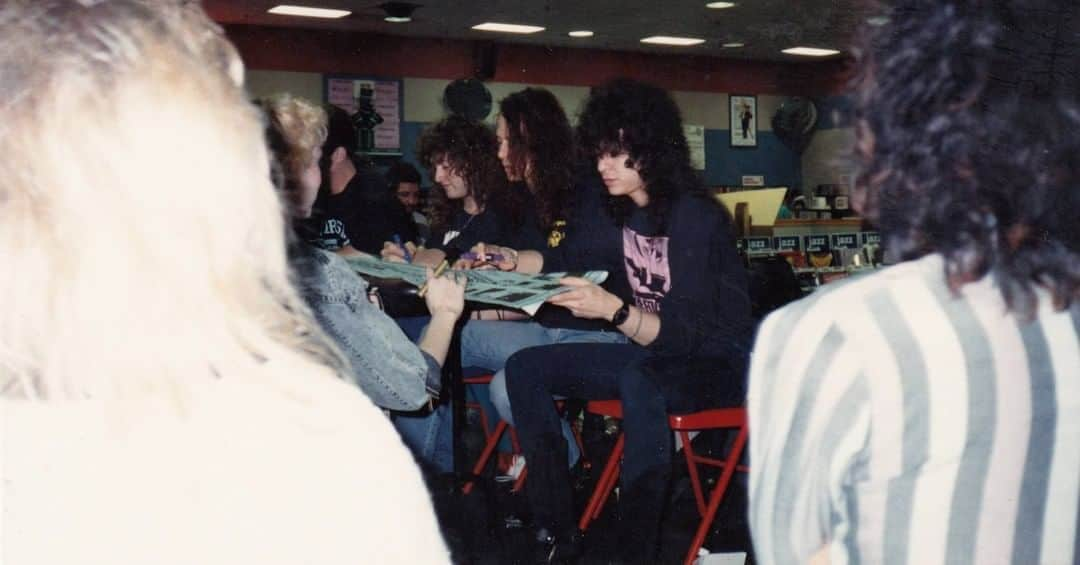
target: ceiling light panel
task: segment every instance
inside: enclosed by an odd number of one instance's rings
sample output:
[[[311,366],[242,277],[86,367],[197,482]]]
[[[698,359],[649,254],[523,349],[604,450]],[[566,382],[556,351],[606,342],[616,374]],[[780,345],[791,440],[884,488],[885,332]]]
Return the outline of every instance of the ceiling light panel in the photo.
[[[817,57],[821,57],[839,54],[840,51],[832,49],[809,47],[803,47],[794,47],[782,50],[783,53],[794,55]]]
[[[497,32],[523,34],[530,34],[539,32],[544,30],[544,27],[527,25],[489,22],[484,23],[472,26],[473,30]]]
[[[724,9],[736,7],[736,3],[732,2],[720,1],[710,2],[706,4],[706,7],[712,9]]]
[[[687,46],[698,45],[704,43],[705,39],[673,36],[650,36],[640,40],[641,43],[665,45],[678,46]]]
[[[322,18],[328,18],[333,19],[347,16],[352,13],[347,10],[331,9],[314,7],[290,5],[278,5],[268,10],[269,13],[281,15]]]
[[[581,38],[592,37],[594,34],[594,32],[586,30],[580,30],[576,31],[572,31],[568,32],[568,36],[576,38]]]

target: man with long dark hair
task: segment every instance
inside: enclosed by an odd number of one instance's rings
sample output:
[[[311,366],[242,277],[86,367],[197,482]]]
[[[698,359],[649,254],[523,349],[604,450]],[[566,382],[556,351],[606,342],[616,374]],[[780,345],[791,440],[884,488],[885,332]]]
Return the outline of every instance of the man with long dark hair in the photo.
[[[549,90],[531,87],[508,95],[500,101],[496,127],[499,160],[512,184],[507,241],[497,242],[518,249],[555,249],[568,244],[581,233],[583,224],[590,222],[595,207],[582,204],[587,198],[595,200],[600,191],[595,183],[576,183],[576,156],[572,129],[560,103]],[[606,321],[576,318],[566,309],[546,304],[529,320],[506,321],[487,319],[467,322],[462,333],[462,362],[464,366],[477,366],[495,372],[489,387],[489,398],[502,419],[512,424],[513,420],[506,388],[504,367],[509,356],[523,348],[558,343],[592,342],[625,343],[627,338]],[[569,465],[574,465],[579,455],[576,442],[569,441]],[[566,437],[571,438],[568,425],[563,425]],[[510,317],[504,313],[499,312],[498,318]]]
[[[500,250],[508,259],[497,266],[522,271],[608,269],[611,291],[576,277],[562,280],[574,289],[549,300],[580,318],[606,320],[628,338],[628,343],[572,343],[530,348],[514,354],[507,363],[506,378],[512,411],[530,471],[526,489],[536,525],[538,557],[559,561],[580,553],[566,463],[566,449],[552,395],[592,399],[617,399],[622,401],[626,442],[621,491],[620,559],[627,562],[655,563],[660,519],[664,505],[673,449],[667,414],[741,403],[751,324],[745,272],[735,250],[730,219],[715,202],[707,198],[692,167],[678,109],[667,91],[630,80],[618,80],[592,90],[579,123],[579,141],[585,155],[595,162],[608,196],[592,200],[589,221],[568,245],[544,252]]]
[[[878,273],[839,284],[769,316],[761,328],[754,353],[749,398],[751,438],[751,524],[758,563],[1076,563],[1078,502],[1080,494],[1080,226],[1080,6],[1073,0],[912,0],[895,3],[888,23],[860,46],[856,94],[857,207],[880,228],[887,253],[902,262]]]

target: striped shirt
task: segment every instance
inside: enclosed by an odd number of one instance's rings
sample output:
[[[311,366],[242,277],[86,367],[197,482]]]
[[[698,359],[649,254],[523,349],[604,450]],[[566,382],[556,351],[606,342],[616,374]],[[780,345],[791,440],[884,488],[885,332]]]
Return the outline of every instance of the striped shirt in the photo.
[[[1077,527],[1080,480],[1080,305],[1054,312],[1043,294],[1034,320],[1027,324],[1008,312],[992,277],[964,286],[957,297],[947,290],[942,257],[933,255],[826,288],[769,316],[762,325],[753,355],[748,402],[751,433],[750,519],[758,564],[803,563],[825,545],[832,565],[855,563],[915,564],[956,563],[1079,563]]]

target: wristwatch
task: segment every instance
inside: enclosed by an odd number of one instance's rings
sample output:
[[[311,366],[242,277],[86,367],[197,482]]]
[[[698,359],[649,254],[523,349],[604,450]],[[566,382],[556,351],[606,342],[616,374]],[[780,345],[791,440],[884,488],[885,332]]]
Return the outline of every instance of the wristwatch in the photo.
[[[627,321],[630,311],[630,306],[628,303],[624,302],[620,308],[616,310],[612,317],[611,323],[616,326],[620,326]]]

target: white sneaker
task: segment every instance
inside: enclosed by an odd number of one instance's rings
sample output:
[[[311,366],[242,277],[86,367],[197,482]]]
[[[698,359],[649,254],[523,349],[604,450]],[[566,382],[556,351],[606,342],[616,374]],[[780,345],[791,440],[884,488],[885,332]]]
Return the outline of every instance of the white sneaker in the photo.
[[[503,482],[516,481],[520,476],[525,467],[526,464],[524,455],[518,454],[514,454],[512,457],[511,464],[504,475],[499,475],[494,479],[498,482]]]

